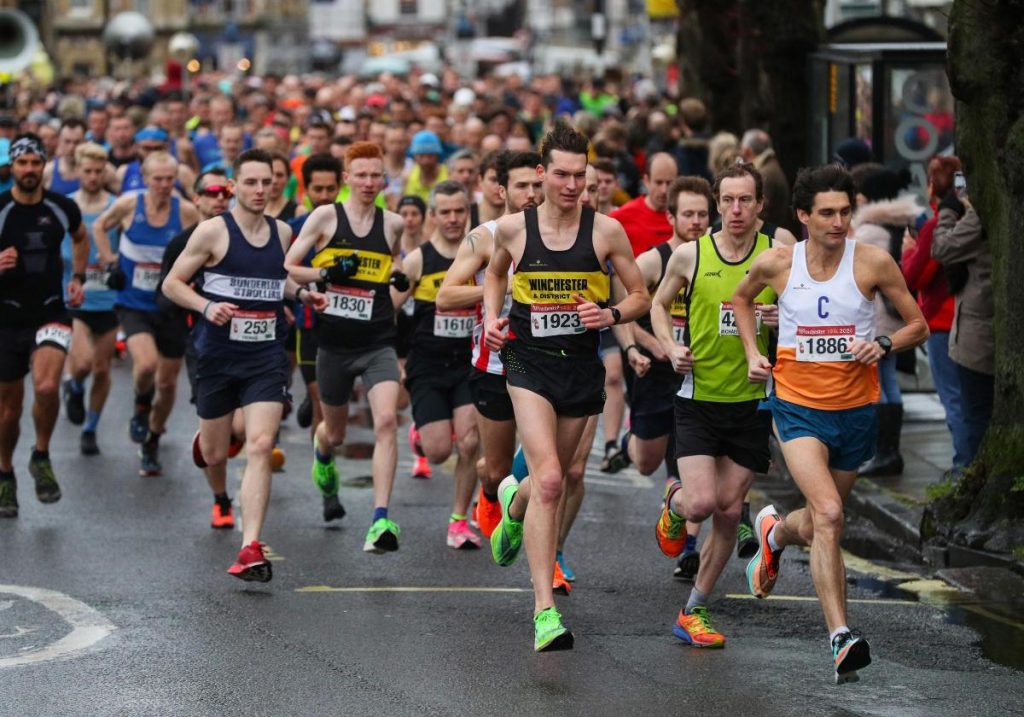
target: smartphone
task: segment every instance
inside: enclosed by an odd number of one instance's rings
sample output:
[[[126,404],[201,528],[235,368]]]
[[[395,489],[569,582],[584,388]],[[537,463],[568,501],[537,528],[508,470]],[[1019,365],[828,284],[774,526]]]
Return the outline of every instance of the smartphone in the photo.
[[[967,188],[965,176],[962,172],[956,172],[954,176],[954,190],[958,198],[962,200],[967,197]]]

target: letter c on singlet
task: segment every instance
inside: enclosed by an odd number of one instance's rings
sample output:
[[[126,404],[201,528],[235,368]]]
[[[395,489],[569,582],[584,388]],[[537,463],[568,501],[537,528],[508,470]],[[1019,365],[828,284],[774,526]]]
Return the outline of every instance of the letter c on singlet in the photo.
[[[829,297],[825,296],[820,296],[818,300],[818,314],[821,319],[826,319],[831,314],[824,309],[824,305],[830,303]]]

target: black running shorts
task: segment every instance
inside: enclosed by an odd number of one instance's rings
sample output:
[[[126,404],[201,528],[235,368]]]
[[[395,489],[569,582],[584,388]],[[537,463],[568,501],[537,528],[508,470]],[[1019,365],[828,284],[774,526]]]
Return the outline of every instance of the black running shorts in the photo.
[[[441,420],[449,420],[453,417],[455,408],[473,403],[473,397],[469,383],[471,367],[469,356],[455,356],[447,360],[439,360],[433,357],[428,357],[414,347],[407,358],[405,384],[410,396],[414,422],[419,427]]]
[[[591,355],[572,355],[564,356],[523,347],[515,342],[510,342],[501,350],[501,358],[506,370],[508,386],[526,389],[543,397],[552,405],[557,415],[569,417],[582,417],[601,414],[605,399],[604,384],[606,371],[596,352]]]
[[[474,403],[482,416],[493,421],[505,421],[514,420],[514,409],[508,393],[507,384],[505,376],[494,374],[471,367],[470,384]]]
[[[126,308],[118,308],[117,315],[127,338],[142,333],[153,335],[159,355],[169,359],[179,359],[184,356],[186,338],[188,329],[177,313],[171,314],[160,311],[144,311]]]
[[[769,467],[770,458],[768,438],[769,430],[758,410],[759,400],[734,403],[723,403],[680,398],[675,397],[676,446],[676,457],[701,456],[726,456],[739,465],[757,473],[764,473]]]
[[[282,346],[279,350],[263,355],[228,361],[221,357],[198,357],[196,371],[196,406],[199,417],[205,419],[216,419],[232,413],[236,408],[259,402],[275,402],[286,403],[288,399],[288,385],[289,361]]]
[[[89,329],[93,336],[98,337],[106,334],[117,329],[119,325],[117,314],[113,311],[94,311],[72,310],[70,313],[73,320],[78,320],[85,324]]]

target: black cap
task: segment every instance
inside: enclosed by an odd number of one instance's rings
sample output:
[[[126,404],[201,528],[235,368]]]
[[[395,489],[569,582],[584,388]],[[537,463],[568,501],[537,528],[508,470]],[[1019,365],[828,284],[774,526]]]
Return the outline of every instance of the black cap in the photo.
[[[17,120],[11,115],[3,112],[0,116],[0,127],[9,128],[16,128],[18,124]]]
[[[396,209],[400,209],[404,206],[414,206],[418,208],[421,214],[426,215],[426,204],[419,196],[411,195],[405,195],[398,202]]]

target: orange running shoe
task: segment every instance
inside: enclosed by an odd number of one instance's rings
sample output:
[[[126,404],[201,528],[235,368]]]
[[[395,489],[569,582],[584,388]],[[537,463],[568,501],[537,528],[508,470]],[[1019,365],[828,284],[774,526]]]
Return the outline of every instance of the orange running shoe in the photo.
[[[685,519],[677,515],[670,510],[672,498],[682,485],[676,480],[673,485],[667,491],[664,505],[656,527],[656,536],[659,547],[666,556],[673,558],[677,557],[684,551],[687,535],[685,528],[686,524]]]
[[[754,535],[759,543],[757,551],[746,567],[746,573],[749,591],[757,598],[765,598],[769,595],[777,580],[779,571],[781,550],[772,550],[769,544],[768,536],[772,528],[782,521],[773,505],[768,505],[756,515]]]
[[[556,561],[554,566],[553,581],[552,587],[554,593],[562,595],[569,595],[572,589],[570,584],[566,579],[562,571],[560,564]]]
[[[711,621],[707,608],[703,606],[695,606],[690,614],[686,614],[682,609],[673,628],[673,633],[680,639],[694,647],[718,649],[725,648],[725,636],[716,631]]]
[[[481,487],[479,494],[477,503],[476,516],[477,523],[480,531],[485,537],[490,538],[502,518],[500,501],[496,500],[490,500],[484,494]]]
[[[230,502],[222,504],[215,501],[211,513],[211,527],[215,529],[230,529],[234,528],[234,521],[232,505]]]
[[[285,464],[286,456],[284,451],[276,445],[272,450],[270,463],[273,472],[282,472]]]
[[[412,472],[412,477],[419,479],[429,479],[432,475],[432,471],[428,460],[423,456],[416,456],[415,463]]]

